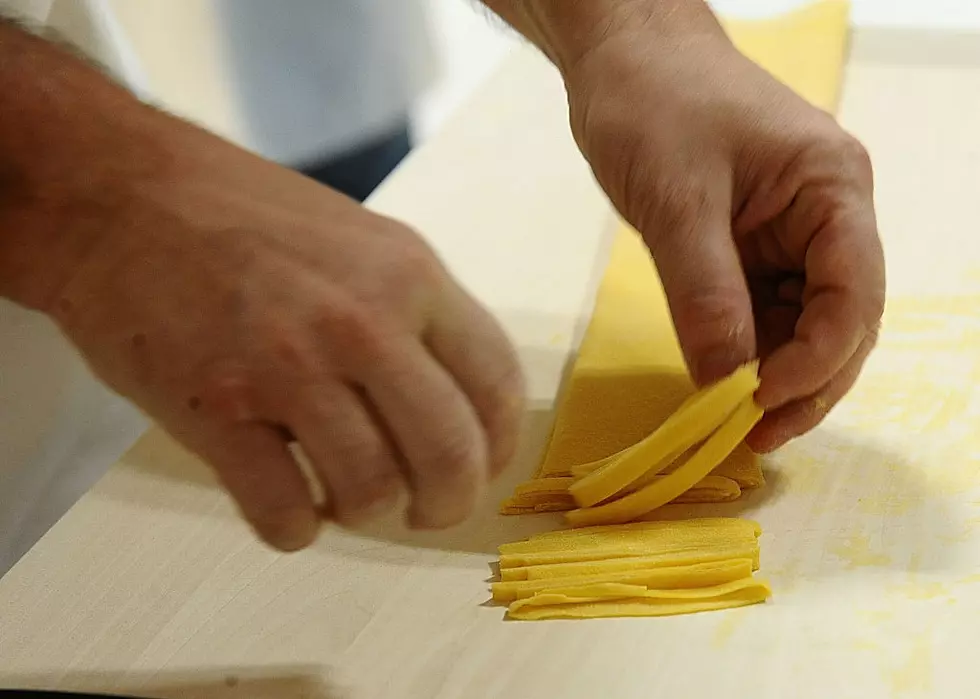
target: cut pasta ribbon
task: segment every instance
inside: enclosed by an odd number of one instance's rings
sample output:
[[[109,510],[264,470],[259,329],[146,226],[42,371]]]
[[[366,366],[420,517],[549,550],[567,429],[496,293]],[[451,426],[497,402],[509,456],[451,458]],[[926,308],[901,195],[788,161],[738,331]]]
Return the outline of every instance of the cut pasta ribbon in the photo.
[[[753,560],[745,558],[693,564],[685,566],[644,568],[640,566],[633,570],[626,570],[568,577],[493,583],[491,587],[494,602],[508,602],[526,598],[545,591],[555,591],[569,587],[610,583],[632,584],[655,589],[676,589],[715,585],[752,576]]]
[[[720,381],[691,395],[662,424],[643,440],[609,457],[571,467],[571,475],[541,477],[517,486],[512,497],[500,505],[501,514],[519,514],[549,512],[568,512],[568,521],[577,525],[602,522],[626,522],[641,516],[667,503],[717,503],[738,500],[744,488],[759,488],[764,482],[757,458],[741,441],[761,415],[751,399],[759,385],[757,361],[741,367]],[[703,443],[702,447],[687,459],[693,449]]]
[[[753,569],[758,569],[760,562],[759,546],[754,543],[736,544],[723,548],[708,550],[697,548],[676,550],[668,554],[655,554],[648,556],[635,556],[510,567],[500,569],[501,581],[541,580],[559,577],[572,577],[599,574],[610,574],[648,569],[660,566],[679,566],[742,558],[752,561]]]
[[[683,453],[718,429],[759,386],[757,362],[742,367],[717,383],[694,394],[651,435],[574,483],[568,489],[579,505],[586,507],[596,504],[620,492],[646,473],[660,473]],[[711,467],[717,466],[737,445],[736,441]]]
[[[501,580],[490,585],[495,602],[509,605],[509,615],[516,619],[584,618],[603,616],[656,616],[726,608],[764,601],[770,595],[768,586],[752,577],[759,564],[758,538],[762,530],[754,521],[730,518],[707,518],[690,520],[650,522],[600,526],[543,533],[524,541],[500,546]]]
[[[566,513],[567,521],[576,526],[621,523],[629,522],[669,502],[689,489],[703,478],[737,447],[762,417],[763,412],[750,396],[742,402],[731,416],[711,435],[689,460],[669,475],[623,497],[598,506],[573,510]]]
[[[501,504],[500,513],[505,515],[550,512],[563,512],[576,509],[577,504],[566,487],[575,481],[570,477],[552,477],[529,481],[519,486],[514,495]],[[697,504],[730,502],[738,500],[742,493],[741,484],[732,478],[715,474],[710,474],[670,502],[674,504]],[[649,479],[643,478],[631,485],[625,492],[629,492],[667,477],[658,475]],[[761,481],[749,481],[753,484],[746,486],[753,488],[761,486]],[[555,486],[556,481],[564,485]]]
[[[701,518],[692,520],[639,522],[618,526],[599,526],[542,533],[532,537],[526,541],[500,545],[501,567],[509,567],[547,563],[576,561],[629,556],[660,554],[668,557],[675,551],[695,548],[707,551],[738,543],[756,543],[761,530],[754,521],[729,518]]]
[[[611,617],[643,617],[677,615],[734,608],[764,602],[772,593],[766,582],[751,577],[733,582],[704,589],[670,591],[639,588],[644,594],[632,593],[638,586],[597,587],[538,594],[530,598],[516,601],[509,606],[508,614],[511,618],[521,620],[576,619]],[[678,593],[695,593],[686,596]]]

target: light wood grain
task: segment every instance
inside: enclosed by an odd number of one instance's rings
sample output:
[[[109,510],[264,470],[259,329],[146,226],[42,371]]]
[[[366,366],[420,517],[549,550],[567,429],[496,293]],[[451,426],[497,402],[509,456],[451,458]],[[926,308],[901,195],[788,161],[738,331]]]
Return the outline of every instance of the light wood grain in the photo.
[[[285,557],[256,544],[201,467],[152,432],[0,584],[0,684],[118,690],[162,697],[302,697],[333,698],[618,697],[901,697],[964,696],[974,679],[975,618],[980,610],[980,394],[980,237],[975,233],[980,212],[980,64],[941,41],[929,64],[907,65],[885,36],[857,35],[848,75],[841,119],[868,144],[877,165],[880,221],[886,242],[891,291],[880,347],[852,395],[820,429],[769,459],[770,486],[745,501],[698,512],[749,514],[764,524],[762,564],[776,595],[768,605],[722,613],[663,619],[536,623],[503,622],[501,609],[484,606],[493,546],[557,520],[495,517],[493,503],[463,530],[421,537],[394,529],[361,536],[333,531],[311,551]],[[500,485],[499,495],[532,471],[547,433],[555,392],[600,270],[610,217],[565,131],[558,79],[536,56],[520,52],[446,133],[396,175],[374,203],[378,209],[404,217],[426,233],[468,286],[500,314],[522,349],[535,400],[520,462]]]

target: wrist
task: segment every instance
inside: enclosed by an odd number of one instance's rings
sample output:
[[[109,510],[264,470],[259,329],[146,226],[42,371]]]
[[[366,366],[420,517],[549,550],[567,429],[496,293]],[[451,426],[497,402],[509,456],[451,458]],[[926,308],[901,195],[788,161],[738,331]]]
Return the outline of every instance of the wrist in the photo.
[[[659,41],[666,47],[684,43],[694,38],[705,36],[724,36],[724,31],[704,0],[486,0],[487,5],[539,47],[567,78],[585,58],[600,47],[613,43],[628,44],[634,41],[644,42]]]
[[[50,314],[62,288],[96,253],[106,238],[126,229],[120,222],[129,193],[161,159],[155,124],[166,118],[142,104],[129,93],[68,52],[0,22],[0,92],[6,96],[0,107],[0,228],[0,295],[24,306]]]

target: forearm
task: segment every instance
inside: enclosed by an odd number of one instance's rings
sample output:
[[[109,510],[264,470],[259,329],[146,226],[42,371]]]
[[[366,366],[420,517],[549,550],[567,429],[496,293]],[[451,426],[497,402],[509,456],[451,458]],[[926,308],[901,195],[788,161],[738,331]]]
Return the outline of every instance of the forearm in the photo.
[[[97,243],[107,220],[118,214],[130,172],[155,165],[146,144],[152,141],[145,133],[155,113],[71,52],[34,36],[0,18],[0,295],[31,308],[47,310],[61,287]]]
[[[690,36],[721,31],[718,22],[704,0],[483,0],[484,4],[538,47],[565,73],[571,70],[584,55],[606,38],[613,35],[627,37],[632,33],[643,32],[645,38],[652,36],[660,37],[666,43],[681,41]]]

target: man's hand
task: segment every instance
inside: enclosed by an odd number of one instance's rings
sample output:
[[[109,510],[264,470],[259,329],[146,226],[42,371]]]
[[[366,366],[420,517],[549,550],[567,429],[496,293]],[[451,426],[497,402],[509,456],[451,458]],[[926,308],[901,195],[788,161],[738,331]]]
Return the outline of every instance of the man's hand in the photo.
[[[0,92],[8,96],[9,130],[0,129],[6,189],[0,189],[0,292],[52,316],[102,379],[142,408],[177,439],[210,462],[256,531],[276,548],[297,549],[313,541],[321,519],[307,482],[287,446],[295,436],[329,497],[330,517],[353,526],[392,507],[403,494],[410,496],[409,521],[416,527],[441,528],[468,516],[486,482],[506,464],[515,449],[524,391],[516,356],[497,323],[460,288],[417,234],[299,175],[247,153],[200,130],[145,107],[89,69],[42,42],[0,25]]]
[[[458,286],[416,233],[304,178],[190,129],[168,134],[180,154],[164,177],[129,187],[127,201],[82,266],[61,289],[51,311],[103,380],[147,411],[173,435],[212,464],[250,522],[271,543],[287,550],[309,544],[319,520],[306,483],[287,449],[286,431],[298,440],[329,495],[333,518],[352,526],[392,508],[399,496],[411,490],[410,523],[439,529],[459,522],[469,514],[486,481],[504,466],[513,453],[522,403],[521,377],[514,353],[495,321]]]
[[[871,165],[863,148],[828,115],[814,108],[738,52],[701,0],[621,0],[617,2],[561,3],[551,0],[502,0],[498,9],[541,46],[562,70],[569,96],[573,133],[597,178],[623,216],[644,236],[661,275],[684,353],[697,382],[711,382],[757,355],[762,357],[759,401],[768,414],[749,439],[754,449],[768,451],[815,426],[851,387],[874,344],[884,301],[885,278],[883,255],[876,228]]]

